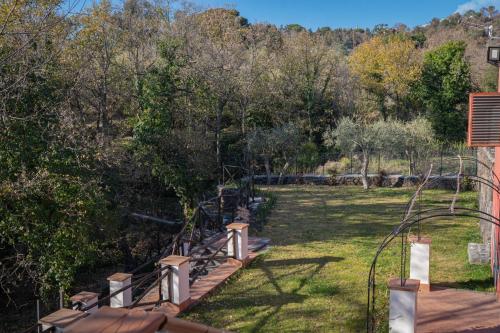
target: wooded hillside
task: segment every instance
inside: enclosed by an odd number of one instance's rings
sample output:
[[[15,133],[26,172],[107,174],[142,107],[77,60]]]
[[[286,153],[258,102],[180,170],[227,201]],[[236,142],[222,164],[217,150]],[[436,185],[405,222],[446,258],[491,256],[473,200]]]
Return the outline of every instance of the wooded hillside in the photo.
[[[485,49],[489,41],[484,26],[500,27],[500,17],[494,7],[432,20],[428,25],[411,29],[402,24],[395,27],[380,25],[372,29],[320,29],[311,32],[296,24],[280,27],[268,24],[251,24],[235,10],[223,9],[197,10],[192,4],[174,8],[160,2],[144,0],[128,0],[116,8],[107,0],[84,6],[81,2],[9,0],[0,2],[0,294],[1,306],[13,306],[8,297],[17,293],[50,295],[60,288],[70,289],[78,272],[109,264],[137,264],[139,256],[155,248],[149,229],[132,230],[129,214],[134,211],[179,221],[188,217],[193,206],[219,183],[223,164],[252,168],[256,172],[287,172],[292,162],[305,171],[320,162],[320,157],[345,151],[331,135],[344,117],[363,125],[379,121],[420,124],[424,130],[429,123],[439,146],[464,141],[467,94],[474,90],[495,90],[496,70],[485,63]]]

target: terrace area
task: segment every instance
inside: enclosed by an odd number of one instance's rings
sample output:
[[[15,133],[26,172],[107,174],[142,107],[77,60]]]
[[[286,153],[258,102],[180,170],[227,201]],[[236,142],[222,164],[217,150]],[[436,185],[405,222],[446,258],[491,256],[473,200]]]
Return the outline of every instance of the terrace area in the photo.
[[[417,333],[424,333],[452,332],[463,333],[491,333],[500,332],[500,303],[496,301],[495,293],[479,292],[468,290],[437,287],[432,287],[430,293],[420,293],[418,297],[417,306]]]

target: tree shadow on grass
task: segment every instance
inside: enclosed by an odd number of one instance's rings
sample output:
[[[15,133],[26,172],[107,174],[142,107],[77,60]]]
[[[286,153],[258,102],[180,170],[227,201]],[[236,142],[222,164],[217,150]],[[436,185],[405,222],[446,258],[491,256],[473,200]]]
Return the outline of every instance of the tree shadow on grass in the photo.
[[[326,256],[315,258],[302,258],[290,259],[270,260],[266,260],[262,263],[267,267],[277,266],[281,267],[288,266],[301,265],[316,264],[320,266],[320,269],[324,267],[327,263],[334,262],[338,262],[344,260],[344,258],[340,257]]]
[[[489,277],[484,279],[471,279],[464,281],[458,281],[448,282],[450,281],[436,283],[432,283],[432,288],[436,288],[441,289],[446,288],[463,289],[479,291],[483,291],[490,289],[494,287],[494,281],[493,277]]]
[[[304,272],[315,267],[313,265],[319,265],[321,270],[327,263],[334,262],[338,262],[343,260],[345,258],[328,256],[323,256],[325,257],[313,258],[285,259],[281,260],[266,260],[258,259],[252,264],[252,268],[261,270],[265,272],[271,273],[268,267],[276,267],[297,266],[297,269],[290,270],[285,273],[281,274],[272,273],[272,279],[265,280],[254,286],[241,290],[242,295],[254,290],[257,290],[270,281],[276,288],[275,282]]]
[[[275,320],[286,305],[295,304],[302,304],[310,297],[329,297],[334,296],[341,292],[341,288],[329,281],[317,280],[313,283],[313,279],[327,264],[344,260],[342,257],[324,256],[323,257],[283,259],[273,260],[258,260],[251,265],[250,269],[262,271],[261,280],[249,287],[244,285],[235,293],[229,292],[222,298],[211,304],[210,300],[204,301],[210,303],[202,305],[210,307],[211,314],[220,307],[226,310],[231,309],[240,309],[240,311],[234,311],[232,320],[238,322],[252,321],[251,325],[241,329],[250,332],[262,332],[270,321]],[[310,318],[318,314],[318,309],[301,309],[300,313],[311,313]],[[262,292],[270,285],[275,292]],[[235,314],[240,312],[244,309],[243,313],[235,318]],[[204,321],[210,322],[210,317],[205,317]],[[280,274],[280,267],[287,272]],[[290,289],[290,283],[297,284]],[[299,279],[289,279],[295,276]],[[289,307],[286,311],[292,310]]]
[[[324,257],[276,260],[271,260],[263,262],[260,268],[265,274],[268,280],[274,287],[278,294],[277,298],[281,299],[291,295],[297,295],[311,279],[321,271],[328,262],[337,262],[343,260],[343,258],[327,256]],[[279,281],[274,274],[270,267],[279,267],[295,265],[306,265],[308,264],[312,264],[316,266],[307,276],[301,279],[299,285],[292,289],[290,293],[286,293],[279,284]],[[259,332],[269,321],[273,317],[279,313],[285,305],[289,304],[289,302],[280,302],[277,304],[273,305],[274,309],[259,320],[252,329],[251,332]],[[335,292],[337,292],[338,288],[335,288]],[[304,298],[300,301],[303,302]]]
[[[332,241],[334,240],[347,241],[351,238],[372,240],[377,242],[378,238],[386,236],[394,230],[400,223],[400,215],[389,218],[381,211],[378,212],[372,211],[370,212],[354,212],[346,213],[341,216],[330,217],[326,220],[324,219],[311,217],[310,221],[306,221],[307,212],[302,212],[294,214],[290,214],[285,221],[280,221],[274,220],[272,224],[268,225],[268,232],[266,236],[271,238],[274,245],[284,246],[314,242]],[[455,228],[465,220],[460,221],[443,218],[436,218],[434,219],[446,220],[446,223],[436,223],[431,220],[426,221],[423,227],[426,232],[431,233],[443,231]],[[469,222],[476,222],[475,218],[471,218]]]

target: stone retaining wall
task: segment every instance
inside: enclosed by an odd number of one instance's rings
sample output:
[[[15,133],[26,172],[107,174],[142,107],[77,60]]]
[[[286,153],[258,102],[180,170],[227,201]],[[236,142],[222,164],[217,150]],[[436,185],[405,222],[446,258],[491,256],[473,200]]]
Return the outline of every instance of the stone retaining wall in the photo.
[[[492,192],[491,188],[483,184],[479,184],[479,191],[478,197],[479,209],[491,215]],[[488,148],[479,148],[477,151],[477,156],[478,160],[488,165],[494,164],[494,149]],[[483,220],[479,220],[480,228],[484,244],[489,243],[491,236],[492,224],[487,222]],[[491,175],[490,173],[490,169],[478,163],[477,175],[486,179],[490,179]],[[484,216],[485,218],[488,216]]]
[[[334,176],[315,176],[287,175],[282,177],[281,184],[302,184],[325,185],[335,186],[336,185],[362,185],[362,179],[360,174],[346,174],[333,177]],[[418,176],[409,176],[397,175],[381,176],[376,174],[372,174],[367,177],[371,186],[388,187],[410,187],[418,185],[422,179]],[[456,189],[456,185],[457,181],[456,176],[452,175],[446,176],[439,176],[431,176],[426,188],[437,189]],[[264,175],[254,176],[255,184],[262,185],[267,185],[267,176]],[[279,176],[272,175],[271,178],[271,185],[277,185],[279,180]]]

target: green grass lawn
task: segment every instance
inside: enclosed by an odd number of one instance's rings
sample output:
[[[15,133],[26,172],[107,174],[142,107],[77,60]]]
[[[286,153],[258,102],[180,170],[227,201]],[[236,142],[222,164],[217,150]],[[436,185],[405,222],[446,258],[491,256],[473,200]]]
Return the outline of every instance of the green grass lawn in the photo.
[[[400,220],[404,207],[414,190],[406,189],[375,188],[365,192],[359,187],[300,186],[280,186],[267,188],[277,196],[277,202],[262,232],[252,234],[272,238],[272,248],[249,267],[230,280],[224,287],[185,316],[192,320],[239,332],[359,332],[364,330],[365,320],[368,270],[373,256],[380,241]],[[422,234],[432,236],[431,282],[449,286],[482,290],[494,290],[488,266],[471,266],[467,260],[467,242],[480,241],[478,221],[464,218],[451,219],[446,218],[422,226]],[[384,323],[387,315],[387,290],[385,285],[390,276],[399,276],[400,242],[394,242],[379,259],[377,278],[377,302],[381,331],[386,330]],[[423,204],[447,203],[451,201],[451,193],[443,191],[427,191],[423,198]],[[458,205],[469,207],[475,207],[476,192],[462,193]]]

